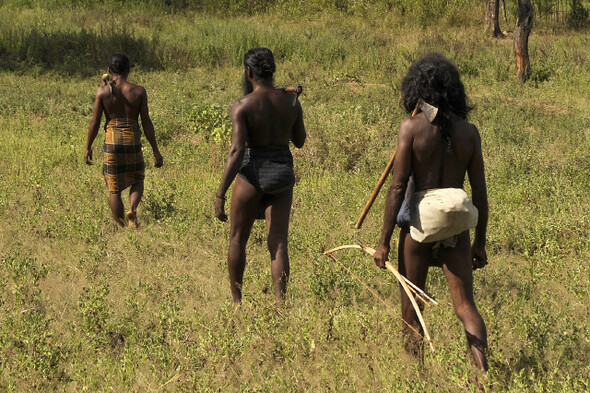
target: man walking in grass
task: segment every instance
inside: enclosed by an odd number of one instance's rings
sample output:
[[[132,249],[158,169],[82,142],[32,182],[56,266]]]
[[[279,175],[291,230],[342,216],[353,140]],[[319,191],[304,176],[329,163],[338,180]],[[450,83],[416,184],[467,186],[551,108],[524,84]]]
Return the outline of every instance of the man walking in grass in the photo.
[[[92,156],[92,144],[97,135],[99,129],[102,113],[106,115],[103,174],[103,178],[110,194],[109,201],[113,217],[119,225],[125,226],[124,208],[120,193],[130,186],[130,210],[125,214],[130,226],[138,227],[137,212],[137,207],[141,200],[144,188],[144,163],[141,142],[141,131],[137,122],[140,115],[145,135],[152,148],[156,167],[162,167],[163,159],[159,151],[155,136],[154,127],[149,115],[146,90],[141,86],[130,83],[126,80],[130,70],[130,63],[128,57],[123,54],[114,54],[111,59],[107,73],[113,76],[111,82],[108,74],[104,76],[105,85],[98,88],[96,95],[94,108],[89,127],[86,147],[84,156],[86,164],[91,164]]]
[[[301,105],[296,98],[296,93],[288,93],[274,87],[273,76],[276,68],[272,52],[266,48],[253,48],[244,55],[244,96],[234,103],[231,114],[233,125],[232,143],[221,182],[216,195],[215,214],[219,220],[226,221],[225,205],[226,193],[232,182],[236,179],[232,194],[230,216],[231,222],[228,264],[231,291],[234,302],[241,302],[243,277],[246,261],[245,248],[255,219],[262,216],[266,219],[268,250],[270,254],[273,285],[277,303],[281,302],[285,295],[290,270],[288,252],[288,230],[295,178],[293,170],[293,160],[289,147],[289,141],[299,148],[303,146],[306,136]]]
[[[439,109],[431,124],[423,113],[404,119],[400,126],[392,179],[387,195],[384,221],[380,243],[374,255],[375,264],[383,269],[388,258],[392,233],[405,196],[409,178],[413,177],[415,192],[409,195],[411,222],[401,224],[398,247],[398,266],[400,273],[423,289],[425,285],[429,266],[441,266],[448,281],[455,312],[463,324],[469,345],[477,367],[485,371],[488,367],[485,352],[487,345],[486,327],[474,303],[472,270],[483,267],[487,264],[486,247],[486,232],[488,216],[488,205],[480,136],[476,127],[465,119],[472,108],[467,105],[465,91],[456,67],[440,54],[429,54],[411,66],[402,83],[402,102],[407,112],[411,113],[421,99]],[[406,294],[402,290],[402,317],[408,324],[419,328],[417,316]],[[407,349],[420,354],[421,342],[406,326],[405,331],[408,341]],[[471,186],[473,204],[462,189],[466,173]],[[470,245],[469,229],[475,225],[475,241]]]

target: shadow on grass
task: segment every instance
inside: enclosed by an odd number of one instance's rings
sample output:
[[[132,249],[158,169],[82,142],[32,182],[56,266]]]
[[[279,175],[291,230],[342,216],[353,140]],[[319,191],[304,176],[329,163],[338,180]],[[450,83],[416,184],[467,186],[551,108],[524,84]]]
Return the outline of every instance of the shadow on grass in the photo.
[[[13,29],[0,40],[0,70],[41,73],[56,72],[73,76],[87,77],[98,73],[105,72],[111,55],[115,53],[125,53],[130,57],[132,64],[137,66],[144,70],[163,70],[165,65],[162,59],[167,58],[173,67],[175,55],[180,55],[186,60],[187,53],[178,53],[180,49],[159,44],[157,39],[151,39],[137,38],[123,29],[119,31],[91,32],[84,30],[75,32],[69,31],[47,32],[34,28],[26,31]]]

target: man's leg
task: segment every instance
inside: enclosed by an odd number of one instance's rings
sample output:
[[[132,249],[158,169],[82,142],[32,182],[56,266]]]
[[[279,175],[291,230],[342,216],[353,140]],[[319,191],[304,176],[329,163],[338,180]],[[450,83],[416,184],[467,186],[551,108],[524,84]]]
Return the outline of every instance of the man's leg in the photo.
[[[469,345],[477,367],[478,369],[487,370],[488,366],[485,354],[487,347],[487,337],[486,326],[476,307],[473,295],[473,279],[471,257],[471,249],[469,233],[464,231],[459,237],[458,243],[455,248],[441,248],[439,251],[439,258],[443,265],[443,270],[448,281],[455,312],[463,324]]]
[[[271,259],[271,267],[274,291],[277,303],[280,303],[284,298],[286,291],[290,270],[288,251],[288,232],[291,206],[292,204],[293,188],[276,195],[273,199],[271,205],[266,208],[265,214],[267,225],[267,244]]]
[[[230,234],[230,241],[228,253],[228,266],[230,281],[230,288],[234,302],[240,302],[242,297],[242,289],[243,277],[246,261],[246,245],[255,219],[260,208],[260,202],[261,194],[248,182],[237,176],[233,190],[230,211],[230,221],[231,225]]]
[[[429,247],[414,241],[409,234],[409,230],[407,227],[400,230],[398,253],[398,268],[399,272],[420,288],[424,289],[428,272],[429,262],[432,257]],[[423,340],[423,331],[416,312],[404,289],[400,285],[402,310],[402,318],[408,324],[404,324],[403,329],[407,339],[406,350],[417,356],[422,356]],[[423,306],[418,300],[418,305]],[[416,331],[420,332],[417,335]],[[412,326],[411,329],[408,325]]]
[[[112,213],[114,219],[119,225],[123,227],[125,226],[124,215],[124,208],[120,191],[115,193],[110,193],[109,198],[109,202]]]
[[[131,186],[129,196],[130,194],[130,210],[127,214],[127,218],[129,221],[130,225],[134,226],[137,228],[139,225],[137,218],[137,207],[141,200],[143,193],[144,189],[144,185],[143,181],[139,181],[141,182],[137,182]]]
[[[141,200],[144,190],[144,181],[139,181],[141,182],[137,182],[131,186],[129,195],[130,195],[130,209],[134,214],[135,212],[136,214],[137,208]]]

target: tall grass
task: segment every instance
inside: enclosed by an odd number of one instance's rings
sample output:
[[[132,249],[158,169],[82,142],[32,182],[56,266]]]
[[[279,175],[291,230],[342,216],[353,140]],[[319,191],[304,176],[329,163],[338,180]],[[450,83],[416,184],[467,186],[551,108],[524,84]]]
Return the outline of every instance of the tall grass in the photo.
[[[86,10],[76,2],[4,1],[0,15],[0,218],[0,391],[472,391],[479,378],[471,363],[441,270],[432,270],[427,285],[442,305],[425,313],[437,350],[422,365],[404,355],[399,318],[384,309],[344,271],[321,254],[326,248],[359,240],[373,245],[378,240],[384,199],[381,195],[360,232],[351,228],[395,145],[396,127],[405,115],[399,105],[399,83],[408,67],[420,54],[436,49],[456,61],[475,109],[471,118],[482,134],[490,199],[489,266],[475,274],[475,297],[489,329],[491,369],[487,381],[478,382],[482,390],[523,392],[586,391],[590,385],[588,303],[590,204],[590,118],[586,113],[590,99],[583,87],[590,83],[588,40],[584,33],[532,34],[530,46],[533,75],[524,87],[516,83],[511,41],[487,38],[478,26],[454,27],[448,19],[443,25],[421,26],[418,18],[405,16],[393,1],[389,12],[381,12],[378,3],[358,2],[359,11],[337,9],[336,1],[322,13],[300,12],[306,18],[286,19],[284,10],[293,2],[275,3],[261,15],[210,15],[178,4],[164,12],[160,3],[131,2],[123,15],[121,2],[92,3]],[[229,228],[214,219],[212,205],[228,148],[229,110],[233,100],[240,95],[241,57],[247,48],[261,45],[269,46],[277,56],[277,84],[304,84],[302,101],[309,138],[305,148],[294,152],[297,175],[290,236],[292,278],[285,307],[274,309],[264,225],[256,223],[249,244],[243,306],[230,305],[225,262]],[[140,231],[120,230],[112,223],[99,165],[88,167],[81,160],[95,89],[111,52],[126,51],[136,65],[129,79],[147,87],[152,117],[165,159],[162,171],[148,165]],[[399,291],[393,280],[362,255],[344,251],[339,258],[397,308]],[[94,154],[100,164],[100,137]]]

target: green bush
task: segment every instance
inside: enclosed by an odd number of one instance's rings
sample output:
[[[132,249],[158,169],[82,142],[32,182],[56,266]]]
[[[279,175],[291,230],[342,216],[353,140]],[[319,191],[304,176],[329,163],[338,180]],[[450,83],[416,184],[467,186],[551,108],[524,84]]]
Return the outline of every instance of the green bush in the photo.
[[[192,132],[201,134],[206,141],[211,141],[215,143],[227,142],[230,140],[232,129],[231,121],[229,116],[222,107],[216,104],[201,104],[192,106],[188,113],[189,128]]]

